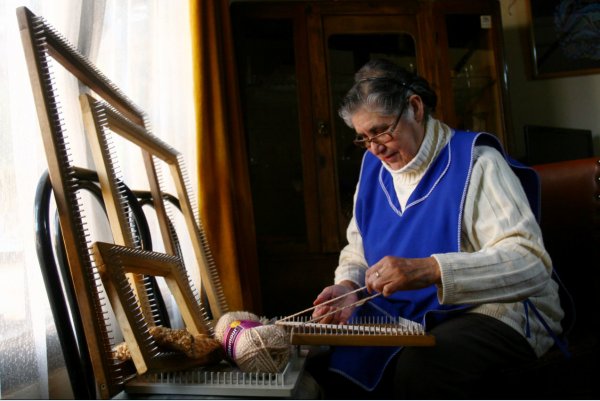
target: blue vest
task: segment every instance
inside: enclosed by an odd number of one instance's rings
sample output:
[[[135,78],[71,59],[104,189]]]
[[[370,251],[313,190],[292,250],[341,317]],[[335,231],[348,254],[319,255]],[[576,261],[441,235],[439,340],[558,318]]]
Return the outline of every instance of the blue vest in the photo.
[[[428,257],[435,253],[459,252],[461,248],[461,228],[462,214],[473,162],[473,149],[476,144],[486,144],[494,147],[504,154],[501,146],[495,137],[488,134],[456,131],[449,142],[433,162],[409,198],[403,212],[400,207],[394,187],[392,176],[383,166],[380,160],[367,151],[364,156],[355,208],[355,218],[362,237],[365,256],[370,267],[387,255],[412,258]],[[390,296],[375,298],[354,311],[352,319],[370,319],[377,322],[377,317],[400,317],[421,323],[428,329],[451,315],[466,310],[470,305],[440,305],[437,296],[437,287],[433,285],[420,290],[398,291]],[[335,347],[332,352],[331,369],[345,376],[367,390],[375,389],[388,363],[400,349],[399,347]],[[537,176],[533,170],[521,168],[511,162],[511,166],[524,183],[533,211],[539,209]]]

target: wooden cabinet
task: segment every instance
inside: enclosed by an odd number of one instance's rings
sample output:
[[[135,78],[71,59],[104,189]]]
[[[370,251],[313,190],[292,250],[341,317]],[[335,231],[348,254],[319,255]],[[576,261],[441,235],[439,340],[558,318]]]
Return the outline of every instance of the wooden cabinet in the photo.
[[[460,0],[436,1],[399,0],[395,1],[234,1],[231,6],[238,69],[254,209],[264,314],[269,316],[288,314],[309,306],[322,287],[331,283],[339,252],[346,242],[345,231],[352,212],[352,203],[362,152],[352,144],[353,133],[337,115],[337,107],[342,97],[351,86],[354,72],[371,57],[388,57],[427,78],[438,93],[439,104],[436,116],[454,127],[495,133],[507,146],[506,90],[501,47],[501,29],[499,5],[497,0],[481,1]]]

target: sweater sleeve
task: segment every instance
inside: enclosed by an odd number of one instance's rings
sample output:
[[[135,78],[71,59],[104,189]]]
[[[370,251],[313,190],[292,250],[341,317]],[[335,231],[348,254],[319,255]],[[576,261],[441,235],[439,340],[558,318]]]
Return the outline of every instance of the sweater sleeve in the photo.
[[[339,264],[335,272],[334,283],[338,284],[342,281],[347,280],[352,281],[360,287],[365,286],[365,273],[368,267],[364,254],[362,238],[354,217],[352,217],[347,229],[347,233],[348,244],[340,251]]]
[[[346,280],[350,281],[362,288],[365,284],[365,273],[368,267],[364,253],[362,237],[353,214],[346,231],[346,235],[348,243],[340,252],[339,263],[335,271],[334,282],[336,284]],[[358,193],[358,185],[354,194],[353,204],[355,205]]]
[[[539,226],[529,206],[526,196],[518,179],[499,152],[495,149],[485,146],[477,146],[475,152],[475,159],[464,205],[462,221],[461,252],[431,255],[437,260],[441,270],[442,285],[438,287],[438,296],[441,304],[503,302],[509,302],[522,300],[543,290],[546,286],[552,270],[550,258],[544,247]]]

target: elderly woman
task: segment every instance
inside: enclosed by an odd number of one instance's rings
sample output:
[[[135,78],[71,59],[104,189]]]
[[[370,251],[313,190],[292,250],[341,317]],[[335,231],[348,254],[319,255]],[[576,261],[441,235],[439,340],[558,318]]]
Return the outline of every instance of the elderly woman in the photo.
[[[355,144],[366,149],[354,200],[354,214],[347,230],[348,243],[341,253],[333,285],[326,288],[316,298],[313,316],[325,323],[341,323],[364,317],[404,318],[422,323],[437,340],[434,347],[334,347],[328,355],[329,372],[312,372],[324,386],[326,397],[464,398],[485,397],[493,393],[493,386],[485,395],[477,392],[498,370],[530,361],[544,354],[561,331],[562,310],[559,301],[557,284],[552,278],[552,264],[543,244],[541,233],[524,188],[538,188],[527,170],[508,163],[499,142],[489,134],[456,131],[433,117],[437,96],[424,79],[385,60],[371,60],[356,73],[354,85],[343,100],[339,114],[356,133]],[[352,291],[364,286],[368,289],[362,296],[377,292],[382,295],[354,308],[338,308],[357,302],[362,293]],[[338,301],[321,305],[326,301],[349,293]]]

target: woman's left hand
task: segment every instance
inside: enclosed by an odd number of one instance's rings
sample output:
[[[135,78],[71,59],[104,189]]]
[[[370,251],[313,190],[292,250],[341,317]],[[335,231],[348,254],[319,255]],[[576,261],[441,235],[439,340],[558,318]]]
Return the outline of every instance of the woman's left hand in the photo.
[[[365,282],[370,293],[377,292],[381,293],[386,297],[399,290],[412,290],[424,288],[434,284],[441,284],[441,274],[439,266],[435,258],[431,257],[425,258],[403,258],[390,256],[386,256],[369,268],[366,273]]]

